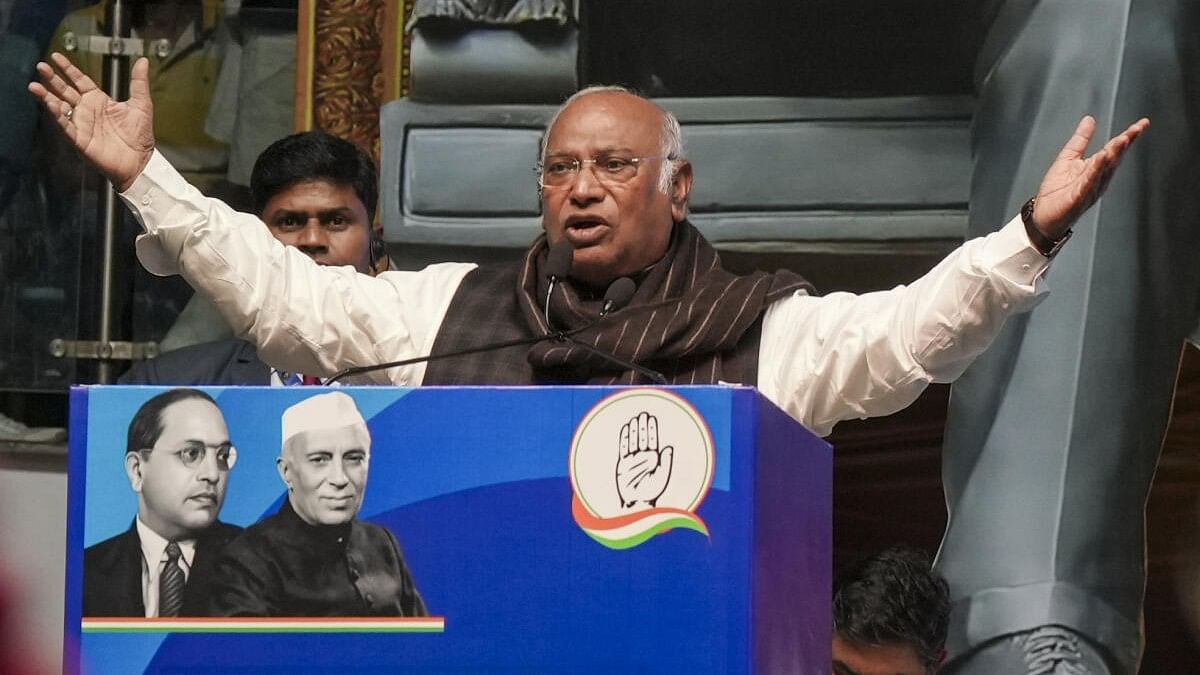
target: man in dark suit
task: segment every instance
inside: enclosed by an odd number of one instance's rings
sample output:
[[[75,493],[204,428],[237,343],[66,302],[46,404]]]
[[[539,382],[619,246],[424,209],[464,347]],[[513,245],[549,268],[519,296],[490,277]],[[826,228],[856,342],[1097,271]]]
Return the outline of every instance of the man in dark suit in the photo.
[[[196,614],[191,608],[206,601],[214,559],[241,528],[217,521],[227,485],[229,470],[237,459],[222,414],[210,396],[193,389],[174,389],[147,400],[134,415],[128,430],[125,467],[132,488],[138,497],[138,512],[129,530],[85,549],[82,616],[158,617]]]
[[[373,228],[378,189],[374,163],[364,151],[349,142],[318,130],[291,135],[272,144],[257,159],[251,175],[251,191],[255,210],[279,242],[296,247],[321,265],[352,266],[360,273],[373,273],[385,260],[382,240]],[[286,384],[290,374],[274,372],[261,361],[253,344],[231,337],[175,349],[151,360],[137,363],[119,379],[122,384],[205,386]],[[199,321],[223,322],[214,310],[205,311],[189,310],[204,315]]]

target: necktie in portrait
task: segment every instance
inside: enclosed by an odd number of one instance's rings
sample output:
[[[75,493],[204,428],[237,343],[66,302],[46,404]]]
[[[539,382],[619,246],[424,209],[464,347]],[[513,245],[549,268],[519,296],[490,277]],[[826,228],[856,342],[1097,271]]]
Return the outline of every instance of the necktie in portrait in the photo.
[[[185,583],[185,576],[179,562],[182,552],[177,542],[170,542],[165,551],[167,559],[159,579],[159,606],[158,617],[171,617],[178,616],[183,604],[183,594]]]

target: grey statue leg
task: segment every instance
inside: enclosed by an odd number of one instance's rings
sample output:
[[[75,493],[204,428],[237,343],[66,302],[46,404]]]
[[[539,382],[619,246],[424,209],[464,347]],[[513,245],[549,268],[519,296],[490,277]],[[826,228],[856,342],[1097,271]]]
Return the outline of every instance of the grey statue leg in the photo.
[[[1051,296],[1031,313],[1010,323],[991,349],[953,386],[942,469],[950,520],[936,566],[950,583],[954,606],[948,645],[953,673],[1019,673],[1020,660],[1000,668],[994,659],[1000,637],[1022,646],[1039,626],[1062,626],[1093,663],[1099,657],[1113,673],[1134,673],[1141,652],[1140,615],[1145,579],[1144,508],[1168,417],[1182,339],[1195,325],[1200,269],[1200,136],[1199,4],[1190,0],[1007,0],[998,7],[979,67],[979,105],[973,129],[974,168],[969,234],[981,235],[1004,224],[1037,189],[1041,176],[1085,112],[1098,117],[1097,139],[1106,139],[1141,116],[1151,117],[1151,128],[1125,159],[1104,198],[1076,225],[1074,238],[1059,255],[1048,274]]]

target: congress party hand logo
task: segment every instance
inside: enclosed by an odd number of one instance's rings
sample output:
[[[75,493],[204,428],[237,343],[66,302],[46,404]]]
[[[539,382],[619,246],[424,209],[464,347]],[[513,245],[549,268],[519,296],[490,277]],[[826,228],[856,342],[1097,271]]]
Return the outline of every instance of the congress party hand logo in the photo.
[[[642,412],[622,427],[620,434],[618,459],[616,465],[617,491],[623,507],[630,508],[641,502],[653,507],[666,489],[671,474],[673,451],[671,445],[659,450],[658,444],[657,419],[646,412]]]
[[[711,434],[702,416],[682,397],[660,389],[637,389],[620,391],[601,400],[581,419],[571,442],[569,470],[573,490],[572,513],[579,527],[596,541],[610,548],[621,549],[635,547],[657,534],[674,529],[692,529],[708,536],[708,528],[696,513],[711,485],[715,455]]]

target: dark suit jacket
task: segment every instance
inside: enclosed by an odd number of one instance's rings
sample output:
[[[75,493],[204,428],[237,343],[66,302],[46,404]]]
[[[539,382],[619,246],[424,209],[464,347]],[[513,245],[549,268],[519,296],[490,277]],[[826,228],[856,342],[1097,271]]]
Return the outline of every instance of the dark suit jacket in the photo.
[[[131,525],[130,530],[87,548],[84,553],[83,605],[82,617],[110,616],[127,617],[144,617],[140,539],[135,525]],[[240,533],[242,528],[217,521],[198,538],[185,592],[185,602],[181,615],[194,616],[203,613],[193,608],[206,606],[211,584],[213,563],[228,543]]]
[[[187,386],[270,385],[270,368],[258,358],[255,347],[250,343],[232,338],[194,345],[163,353],[157,358],[138,362],[119,379],[120,384],[168,385]]]

